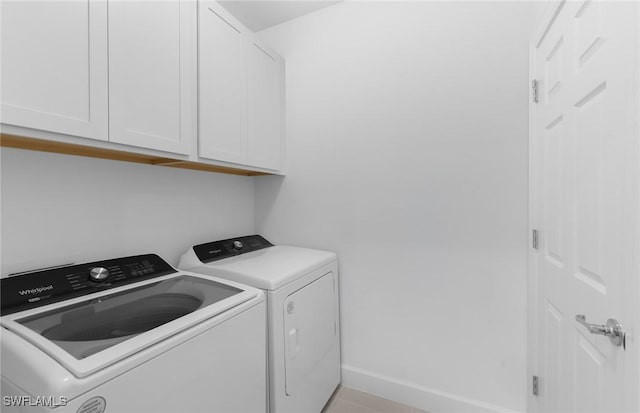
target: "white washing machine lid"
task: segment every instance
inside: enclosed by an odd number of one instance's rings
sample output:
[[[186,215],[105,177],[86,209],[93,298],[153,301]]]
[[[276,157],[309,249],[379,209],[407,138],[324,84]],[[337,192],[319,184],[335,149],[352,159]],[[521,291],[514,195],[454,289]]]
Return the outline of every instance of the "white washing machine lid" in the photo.
[[[200,267],[191,268],[190,270],[223,277],[237,282],[266,290],[276,290],[284,285],[297,279],[337,259],[335,253],[320,250],[289,246],[272,246],[267,248],[204,264]]]
[[[1,324],[52,357],[77,377],[85,377],[182,331],[254,298],[262,293],[258,290],[232,283],[226,283],[196,274],[177,273],[109,290],[3,316]]]

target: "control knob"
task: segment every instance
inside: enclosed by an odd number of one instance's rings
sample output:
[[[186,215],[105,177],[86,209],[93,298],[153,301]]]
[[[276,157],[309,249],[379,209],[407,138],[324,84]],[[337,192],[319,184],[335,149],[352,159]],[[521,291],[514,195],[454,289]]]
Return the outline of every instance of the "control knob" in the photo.
[[[91,268],[90,272],[89,277],[91,281],[100,282],[104,281],[109,275],[109,271],[106,268],[102,267],[93,267],[95,268]]]
[[[233,241],[233,249],[235,250],[239,250],[243,248],[243,245],[241,241],[235,240],[237,241]]]

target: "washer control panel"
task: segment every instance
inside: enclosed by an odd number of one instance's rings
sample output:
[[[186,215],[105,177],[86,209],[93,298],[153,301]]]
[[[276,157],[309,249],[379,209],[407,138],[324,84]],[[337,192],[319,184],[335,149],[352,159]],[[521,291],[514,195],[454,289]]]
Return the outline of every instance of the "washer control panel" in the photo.
[[[65,266],[22,274],[0,279],[1,297],[0,314],[3,315],[41,306],[83,295],[89,294],[143,280],[178,272],[156,254],[148,254],[101,261],[84,264]]]
[[[246,236],[211,242],[194,246],[193,249],[196,255],[201,262],[206,263],[223,259],[273,246],[272,244],[260,235]]]

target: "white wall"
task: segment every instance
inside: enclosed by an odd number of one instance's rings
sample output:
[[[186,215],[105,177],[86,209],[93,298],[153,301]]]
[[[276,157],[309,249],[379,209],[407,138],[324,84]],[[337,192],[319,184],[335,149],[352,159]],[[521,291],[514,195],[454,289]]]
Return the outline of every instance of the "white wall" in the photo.
[[[526,410],[526,320],[528,39],[534,5],[520,2],[345,2],[261,32],[264,39],[287,59],[287,97],[288,171],[287,177],[259,177],[256,182],[256,222],[258,231],[275,243],[300,245],[337,251],[340,257],[344,384],[432,411]]]
[[[254,233],[254,182],[253,178],[97,159],[2,148],[1,153],[2,227],[1,276],[18,271],[71,262],[84,262],[121,256],[155,252],[175,266],[181,254],[191,245],[212,240]]]

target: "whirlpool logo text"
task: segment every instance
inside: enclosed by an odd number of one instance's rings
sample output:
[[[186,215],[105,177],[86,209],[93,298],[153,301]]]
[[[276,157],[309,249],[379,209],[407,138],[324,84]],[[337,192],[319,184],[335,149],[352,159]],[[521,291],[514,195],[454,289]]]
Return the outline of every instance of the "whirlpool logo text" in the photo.
[[[47,286],[44,286],[38,287],[31,289],[29,289],[18,291],[20,295],[27,295],[38,294],[45,291],[51,290],[53,289],[53,285],[51,284]]]

